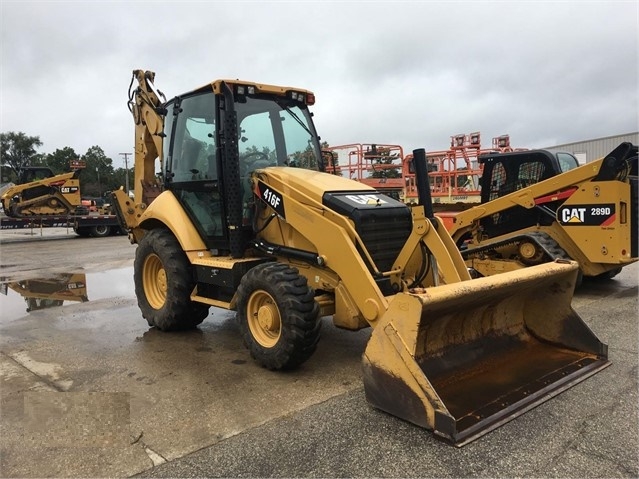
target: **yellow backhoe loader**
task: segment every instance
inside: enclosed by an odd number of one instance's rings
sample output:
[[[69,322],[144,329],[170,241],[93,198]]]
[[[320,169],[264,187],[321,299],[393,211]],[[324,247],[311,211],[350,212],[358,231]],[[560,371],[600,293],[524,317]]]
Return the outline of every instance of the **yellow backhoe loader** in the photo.
[[[570,305],[578,271],[576,262],[559,261],[493,277],[472,279],[456,246],[442,224],[432,213],[424,149],[414,150],[421,204],[411,207],[382,194],[367,185],[325,172],[319,141],[308,107],[316,102],[312,91],[236,80],[217,80],[169,101],[153,86],[155,73],[135,69],[129,90],[129,104],[135,123],[135,199],[117,190],[112,201],[135,249],[134,280],[139,309],[149,325],[165,331],[194,328],[208,316],[210,306],[235,310],[243,340],[255,360],[269,370],[293,369],[311,357],[320,338],[320,317],[331,316],[335,326],[352,330],[372,326],[372,334],[363,356],[365,393],[370,404],[433,431],[435,435],[460,447],[609,365],[606,345],[599,341]]]
[[[451,235],[460,248],[468,266],[484,276],[514,270],[561,259],[572,259],[580,264],[579,277],[605,279],[615,276],[625,266],[639,260],[639,242],[638,171],[637,146],[623,142],[603,158],[580,166],[574,156],[568,153],[533,150],[504,153],[493,153],[478,157],[483,166],[481,181],[481,204],[456,214],[449,214],[445,222]]]

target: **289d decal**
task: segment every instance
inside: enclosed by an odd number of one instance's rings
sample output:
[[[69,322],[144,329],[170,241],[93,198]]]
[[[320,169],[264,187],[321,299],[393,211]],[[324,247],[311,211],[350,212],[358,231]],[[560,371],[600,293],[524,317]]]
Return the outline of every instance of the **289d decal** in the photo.
[[[601,204],[599,205],[572,205],[560,207],[557,211],[557,219],[561,225],[568,226],[606,226],[612,224],[616,218],[615,204]]]

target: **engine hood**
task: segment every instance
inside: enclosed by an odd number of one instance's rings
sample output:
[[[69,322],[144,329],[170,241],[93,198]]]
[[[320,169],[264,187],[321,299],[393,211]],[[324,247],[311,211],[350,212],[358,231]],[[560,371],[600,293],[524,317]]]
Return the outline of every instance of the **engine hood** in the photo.
[[[360,182],[332,174],[299,168],[285,167],[270,167],[266,169],[259,169],[255,172],[259,179],[269,184],[283,193],[287,195],[291,191],[297,191],[314,199],[321,202],[323,197],[326,192],[356,191],[367,192],[377,191],[370,187]]]

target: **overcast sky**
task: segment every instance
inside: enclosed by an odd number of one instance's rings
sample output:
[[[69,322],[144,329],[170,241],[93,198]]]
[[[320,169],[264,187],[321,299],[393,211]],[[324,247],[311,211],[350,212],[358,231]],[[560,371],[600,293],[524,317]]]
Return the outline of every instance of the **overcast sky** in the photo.
[[[562,2],[346,1],[249,2],[245,1],[13,1],[1,0],[0,132],[17,131],[42,139],[41,154],[69,146],[82,155],[92,145],[100,145],[116,166],[123,166],[122,152],[133,152],[134,128],[126,103],[132,69],[156,71],[156,86],[170,98],[222,77],[306,88],[316,93],[315,120],[321,138],[331,145],[354,143],[399,144],[408,152],[415,148],[447,149],[452,135],[481,131],[483,146],[489,146],[493,137],[509,133],[512,146],[535,148],[638,131],[638,29],[639,1]]]

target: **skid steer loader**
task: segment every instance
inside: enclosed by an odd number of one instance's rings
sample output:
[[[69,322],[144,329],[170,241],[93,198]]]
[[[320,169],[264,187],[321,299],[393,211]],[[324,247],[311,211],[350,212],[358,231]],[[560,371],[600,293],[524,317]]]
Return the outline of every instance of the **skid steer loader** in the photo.
[[[73,213],[81,203],[81,198],[79,178],[79,170],[54,176],[52,170],[42,167],[27,167],[21,172],[19,183],[10,187],[3,192],[0,198],[5,215],[12,217],[25,217],[47,215],[61,215]]]
[[[336,327],[354,330],[372,326],[372,335],[363,355],[365,395],[374,407],[434,431],[435,435],[460,447],[609,365],[606,348],[570,306],[578,264],[563,260],[511,273],[472,280],[457,247],[431,209],[424,149],[414,151],[419,174],[420,204],[412,208],[359,182],[324,172],[320,144],[309,109],[316,99],[311,91],[236,80],[218,80],[168,101],[153,85],[155,73],[135,69],[129,90],[129,106],[135,122],[135,191],[133,200],[122,190],[114,192],[113,204],[136,249],[133,278],[139,307],[149,325],[164,331],[194,328],[208,316],[210,306],[235,310],[243,341],[257,362],[269,370],[294,369],[312,356],[320,337],[320,317],[331,316]]]
[[[460,248],[468,266],[484,276],[519,269],[560,259],[572,259],[580,264],[579,278],[609,279],[619,273],[623,267],[639,260],[639,244],[638,169],[637,146],[624,142],[603,158],[580,166],[574,156],[568,153],[555,153],[545,150],[529,150],[516,152],[488,154],[478,157],[484,168],[481,179],[481,204],[455,214],[440,213],[451,235]]]

